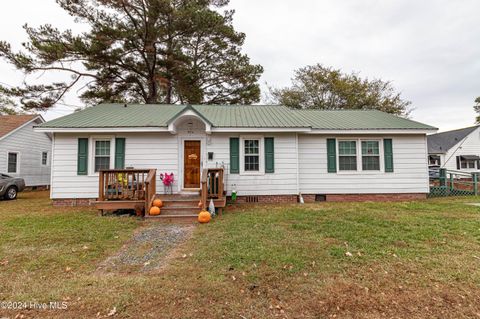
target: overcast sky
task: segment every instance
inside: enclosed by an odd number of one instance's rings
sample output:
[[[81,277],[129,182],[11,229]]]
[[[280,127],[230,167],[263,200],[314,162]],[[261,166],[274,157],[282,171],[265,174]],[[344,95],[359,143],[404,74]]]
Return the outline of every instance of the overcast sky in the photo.
[[[314,0],[231,0],[230,8],[235,9],[234,24],[237,30],[247,34],[244,49],[254,63],[261,64],[265,70],[261,82],[275,86],[288,86],[293,70],[307,65],[319,63],[341,69],[346,72],[357,71],[364,77],[376,77],[392,81],[395,88],[402,93],[403,98],[410,100],[414,109],[410,118],[447,130],[472,125],[475,117],[472,107],[476,96],[480,96],[480,0]],[[25,22],[34,27],[44,23],[50,23],[62,29],[66,28],[83,29],[57,6],[54,0],[17,0],[4,3],[0,12],[0,39],[9,41],[17,49],[26,38],[22,26]],[[73,91],[64,101],[65,105],[60,105],[45,115],[48,120],[72,112],[74,105],[82,105]],[[4,63],[0,61],[0,82],[13,85],[21,83],[23,76]]]

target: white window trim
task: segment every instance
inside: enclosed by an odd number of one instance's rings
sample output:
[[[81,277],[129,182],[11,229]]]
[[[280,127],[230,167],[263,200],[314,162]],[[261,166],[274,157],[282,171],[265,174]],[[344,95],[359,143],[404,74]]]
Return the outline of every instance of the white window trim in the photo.
[[[383,152],[383,139],[360,139],[359,149],[360,157],[361,155],[360,162],[361,166],[360,167],[361,171],[365,173],[366,172],[371,172],[375,173],[384,172],[383,161],[384,163]],[[378,142],[379,150],[379,155],[378,153],[379,161],[379,170],[363,170],[363,160],[362,147],[361,143],[363,142],[367,142],[368,141],[374,141]],[[364,156],[371,157],[376,156],[378,155],[366,155]]]
[[[337,174],[347,175],[352,174],[381,174],[385,173],[384,161],[383,138],[336,138],[336,156]],[[379,143],[380,170],[363,170],[362,159],[361,141],[378,141]],[[339,141],[356,141],[356,152],[357,166],[357,170],[350,170],[348,171],[344,170],[340,170],[339,161]]]
[[[21,156],[20,152],[16,151],[7,151],[6,162],[6,174],[20,174],[20,164]],[[16,170],[17,171],[13,173],[8,171],[9,157],[8,155],[11,153],[17,154]]]
[[[337,146],[336,144],[337,152],[337,159],[336,157],[337,165],[337,171],[341,173],[356,173],[359,169],[359,160],[358,156],[359,156],[358,152],[359,148],[359,143],[358,139],[350,138],[351,139],[344,138],[346,139],[341,139],[337,140]],[[340,142],[354,142],[356,143],[355,148],[356,153],[355,156],[356,156],[357,168],[356,170],[340,170],[340,162],[339,160],[341,156],[353,156],[353,154],[345,155],[340,155]]]
[[[42,150],[41,155],[40,163],[42,167],[47,167],[49,162],[50,155],[48,151],[43,151]],[[46,153],[47,154],[46,163],[47,164],[43,164],[43,153]]]
[[[469,171],[474,171],[478,169],[477,165],[478,163],[478,161],[476,160],[461,160],[460,158],[460,170]],[[474,167],[473,168],[469,167],[467,167],[463,168],[462,166],[462,162],[470,162],[468,161],[473,161],[474,165]]]
[[[264,137],[256,135],[244,135],[240,137],[240,175],[252,175],[254,176],[265,175],[265,171],[264,164],[265,160],[264,155],[265,157],[264,150]],[[246,140],[259,140],[259,171],[245,171],[245,158],[244,141]]]
[[[89,139],[89,166],[88,170],[89,172],[89,176],[99,176],[99,172],[95,172],[95,142],[98,141],[110,141],[110,169],[114,168],[115,152],[115,136],[91,136]]]

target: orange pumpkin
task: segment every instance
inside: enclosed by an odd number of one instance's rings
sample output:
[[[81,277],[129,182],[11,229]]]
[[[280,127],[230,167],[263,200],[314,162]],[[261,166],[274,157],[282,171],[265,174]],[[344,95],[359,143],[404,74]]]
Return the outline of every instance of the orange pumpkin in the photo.
[[[198,221],[201,223],[207,223],[211,220],[211,216],[209,212],[204,210],[203,210],[199,213],[198,217]]]
[[[158,199],[155,199],[153,202],[153,206],[155,206],[160,208],[164,205],[163,204],[162,200]]]
[[[159,215],[161,211],[159,207],[155,206],[152,206],[149,212],[150,215],[154,216]]]
[[[202,201],[199,201],[198,206],[200,208],[202,208],[203,204]]]

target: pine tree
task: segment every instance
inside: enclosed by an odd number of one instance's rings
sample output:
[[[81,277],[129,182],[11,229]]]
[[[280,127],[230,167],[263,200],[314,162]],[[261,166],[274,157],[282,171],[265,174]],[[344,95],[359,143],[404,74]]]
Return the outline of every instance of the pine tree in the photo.
[[[258,80],[264,70],[260,65],[252,65],[247,55],[240,53],[246,34],[235,31],[232,25],[234,11],[224,11],[220,14],[220,9],[228,4],[229,0],[57,0],[58,4],[80,23],[88,23],[89,31],[77,34],[70,30],[62,31],[50,24],[34,28],[24,25],[29,38],[21,52],[13,52],[8,42],[0,42],[0,56],[28,75],[44,72],[55,72],[70,75],[67,81],[40,85],[28,83],[16,88],[0,87],[5,96],[19,98],[24,109],[45,110],[61,100],[66,93],[86,82],[86,86],[80,89],[80,98],[90,105],[102,102],[169,103],[249,104],[260,100]]]

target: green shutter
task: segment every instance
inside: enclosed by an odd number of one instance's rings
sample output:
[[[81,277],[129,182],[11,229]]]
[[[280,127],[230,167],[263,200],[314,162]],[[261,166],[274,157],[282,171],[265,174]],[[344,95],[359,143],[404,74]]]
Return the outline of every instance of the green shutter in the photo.
[[[77,174],[80,175],[87,175],[88,173],[88,138],[79,138],[78,141],[78,145],[77,166]]]
[[[385,172],[392,172],[394,171],[393,160],[393,152],[392,139],[384,139],[384,154],[385,168]]]
[[[239,172],[239,138],[230,138],[230,173],[233,174],[238,174]]]
[[[336,168],[336,140],[334,139],[327,139],[327,169],[329,173],[336,173],[337,169]]]
[[[272,137],[269,137],[265,138],[265,173],[274,173],[274,138]]]
[[[125,138],[116,138],[115,141],[115,169],[124,169],[125,167]]]

